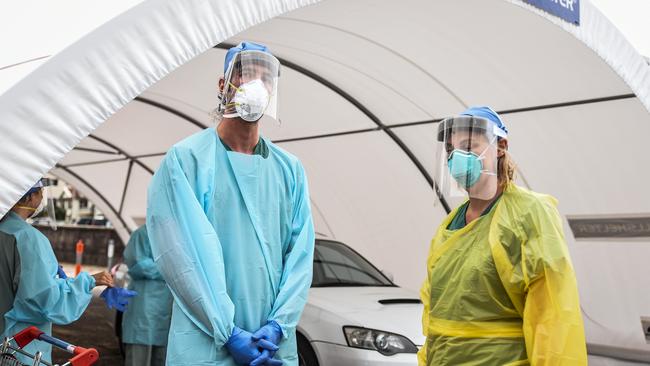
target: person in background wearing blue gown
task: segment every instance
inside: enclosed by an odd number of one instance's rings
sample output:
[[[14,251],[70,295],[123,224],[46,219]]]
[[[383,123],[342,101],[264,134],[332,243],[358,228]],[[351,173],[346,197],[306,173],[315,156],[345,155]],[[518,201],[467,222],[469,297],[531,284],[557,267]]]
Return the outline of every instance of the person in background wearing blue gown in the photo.
[[[128,273],[131,279],[129,289],[138,292],[137,296],[132,299],[122,318],[122,340],[125,346],[125,366],[164,366],[165,362],[167,339],[171,318],[172,296],[154,262],[145,224],[132,233],[123,255],[125,264],[129,267]]]

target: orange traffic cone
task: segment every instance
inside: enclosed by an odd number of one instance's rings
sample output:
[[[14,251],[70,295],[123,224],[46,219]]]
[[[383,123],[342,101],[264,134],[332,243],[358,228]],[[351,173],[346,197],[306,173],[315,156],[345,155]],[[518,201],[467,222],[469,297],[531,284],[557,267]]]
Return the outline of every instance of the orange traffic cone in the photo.
[[[75,273],[75,277],[81,272],[82,256],[83,256],[84,248],[84,244],[82,240],[79,240],[76,244],[76,258]]]

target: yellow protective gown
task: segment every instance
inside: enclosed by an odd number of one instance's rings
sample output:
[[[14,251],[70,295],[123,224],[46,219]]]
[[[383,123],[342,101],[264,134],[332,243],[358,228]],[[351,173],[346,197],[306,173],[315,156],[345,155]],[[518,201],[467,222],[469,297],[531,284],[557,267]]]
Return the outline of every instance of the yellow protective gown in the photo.
[[[506,189],[494,208],[487,214],[473,221],[461,229],[453,231],[446,229],[459,209],[454,210],[443,222],[432,242],[427,264],[427,278],[421,290],[421,297],[424,305],[423,332],[427,338],[425,344],[418,354],[419,365],[493,365],[572,366],[587,365],[586,345],[575,276],[564,239],[560,216],[556,208],[556,200],[550,196],[535,193],[511,184]]]

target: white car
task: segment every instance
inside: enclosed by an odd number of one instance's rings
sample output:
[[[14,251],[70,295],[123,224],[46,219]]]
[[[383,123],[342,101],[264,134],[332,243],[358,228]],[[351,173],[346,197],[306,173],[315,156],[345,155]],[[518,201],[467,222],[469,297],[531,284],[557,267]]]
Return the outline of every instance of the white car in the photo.
[[[342,243],[326,239],[316,239],[314,258],[314,274],[308,300],[297,330],[299,361],[299,366],[394,365],[417,365],[416,353],[425,341],[421,328],[422,305],[417,294],[398,287],[384,274],[354,250]]]

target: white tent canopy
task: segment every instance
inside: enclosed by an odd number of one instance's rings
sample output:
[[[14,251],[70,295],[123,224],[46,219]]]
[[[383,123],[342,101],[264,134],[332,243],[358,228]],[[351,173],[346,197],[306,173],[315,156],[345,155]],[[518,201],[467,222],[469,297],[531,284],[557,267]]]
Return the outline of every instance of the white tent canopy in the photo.
[[[639,215],[650,213],[644,143],[650,133],[650,69],[645,60],[588,1],[581,1],[581,26],[571,25],[520,1],[491,0],[450,2],[419,0],[396,2],[370,0],[286,1],[227,1],[145,1],[98,28],[44,64],[0,97],[0,123],[4,137],[0,146],[0,216],[4,214],[32,183],[49,171],[79,188],[104,211],[124,240],[145,216],[147,184],[167,149],[177,140],[214,124],[210,119],[226,47],[244,39],[267,44],[283,63],[280,96],[281,125],[263,123],[263,133],[302,160],[308,173],[317,232],[350,244],[379,267],[393,273],[398,284],[417,290],[424,274],[428,243],[446,211],[432,190],[433,132],[439,119],[475,104],[488,104],[501,113],[510,131],[510,148],[520,168],[520,184],[559,197],[561,213],[567,217]],[[567,230],[579,281],[589,340],[595,343],[650,351],[641,331],[640,316],[650,316],[650,277],[645,274],[644,258],[650,258],[649,240],[575,241]]]

